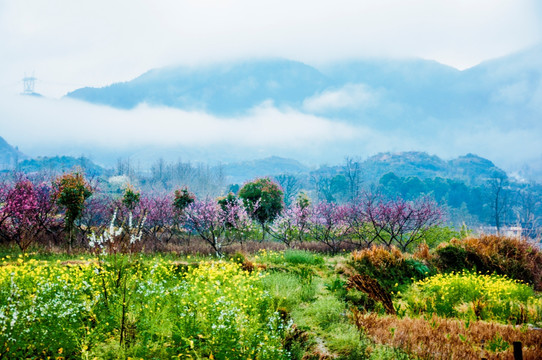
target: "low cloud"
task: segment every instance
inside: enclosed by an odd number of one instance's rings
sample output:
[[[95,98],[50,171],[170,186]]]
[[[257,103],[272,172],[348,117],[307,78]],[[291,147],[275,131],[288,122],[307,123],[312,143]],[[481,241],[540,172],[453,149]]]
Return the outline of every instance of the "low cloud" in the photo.
[[[451,158],[468,153],[475,153],[488,158],[506,169],[513,169],[542,155],[542,143],[539,138],[542,128],[538,123],[514,129],[497,127],[480,119],[420,119],[414,127],[399,123],[394,127],[384,127],[376,121],[344,122],[329,119],[322,115],[308,114],[293,108],[278,108],[269,103],[262,104],[241,117],[217,117],[208,113],[142,105],[132,110],[122,110],[90,104],[69,99],[55,100],[22,96],[9,96],[0,94],[0,135],[29,156],[48,155],[87,155],[103,164],[113,165],[118,158],[130,156],[134,159],[143,159],[143,166],[161,157],[168,159],[201,160],[210,162],[260,158],[272,155],[294,158],[313,165],[340,163],[346,155],[365,157],[381,152],[392,151],[425,151],[446,158]],[[304,111],[310,103],[313,109],[328,109],[332,106],[358,106],[371,97],[365,95],[365,87],[360,86],[325,93],[306,102]],[[346,94],[347,100],[340,98],[340,94]]]
[[[69,99],[57,100],[19,96],[2,98],[1,102],[2,114],[0,120],[1,136],[22,149],[34,152],[49,149],[70,148],[76,146],[93,146],[111,149],[120,149],[138,146],[170,146],[207,147],[216,145],[242,147],[278,147],[288,149],[298,149],[311,145],[324,145],[339,141],[350,141],[362,135],[362,130],[340,122],[332,122],[322,117],[302,113],[292,109],[278,109],[269,104],[264,104],[251,110],[247,115],[236,118],[221,118],[202,112],[186,111],[169,108],[159,108],[142,105],[132,110],[120,110],[102,106],[93,105]]]
[[[353,110],[371,107],[377,104],[379,96],[376,91],[372,90],[367,86],[363,84],[348,84],[341,88],[333,90],[327,90],[321,93],[306,99],[303,103],[303,108],[309,112],[318,113],[322,113],[331,110]]]

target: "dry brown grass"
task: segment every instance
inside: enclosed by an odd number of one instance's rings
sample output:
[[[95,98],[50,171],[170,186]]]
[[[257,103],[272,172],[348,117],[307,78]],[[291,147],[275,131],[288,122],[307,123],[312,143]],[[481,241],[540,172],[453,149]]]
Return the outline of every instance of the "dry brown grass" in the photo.
[[[372,299],[377,302],[381,302],[387,314],[396,314],[391,298],[391,295],[385,290],[380,285],[376,280],[364,274],[357,274],[350,277],[348,281],[347,289],[356,288],[356,289],[365,293]]]
[[[370,262],[374,266],[378,268],[385,268],[391,266],[396,266],[404,260],[405,256],[399,249],[392,245],[389,249],[382,246],[372,246],[370,248],[352,252],[352,261],[360,261],[366,260]]]
[[[491,359],[514,359],[513,354],[512,342],[519,341],[523,343],[523,354],[525,360],[535,360],[542,359],[542,330],[524,328],[481,321],[472,322],[468,325],[462,320],[440,318],[435,316],[427,320],[422,318],[399,318],[395,316],[379,316],[373,313],[363,313],[353,310],[353,318],[358,328],[365,333],[377,343],[398,347],[422,359],[446,359],[477,360],[484,358]],[[506,351],[494,353],[487,350],[489,342],[498,335],[511,345]]]

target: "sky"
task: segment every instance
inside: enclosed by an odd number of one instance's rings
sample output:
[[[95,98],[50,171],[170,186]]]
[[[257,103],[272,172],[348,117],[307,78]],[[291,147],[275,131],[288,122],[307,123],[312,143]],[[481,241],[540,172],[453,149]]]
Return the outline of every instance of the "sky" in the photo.
[[[393,147],[394,142],[368,129],[330,121],[326,118],[263,105],[242,118],[219,119],[208,114],[169,109],[154,109],[143,106],[128,112],[59,99],[69,91],[86,86],[103,86],[132,79],[152,68],[179,64],[193,66],[248,58],[281,57],[317,66],[342,60],[373,57],[431,59],[463,70],[487,60],[519,51],[542,41],[542,2],[534,0],[378,0],[336,0],[332,2],[316,0],[206,0],[182,1],[102,0],[84,1],[62,0],[0,0],[0,136],[32,155],[38,155],[55,144],[64,143],[76,147],[79,143],[108,145],[141,142],[150,146],[157,143],[193,145],[198,144],[223,144],[221,134],[229,134],[232,142],[240,142],[247,146],[268,146],[279,150],[292,144],[326,144],[338,141],[351,141],[355,135],[385,152],[387,145],[396,150],[410,150],[408,140],[401,142],[402,148]],[[353,99],[366,96],[364,87],[354,86],[346,93],[327,93],[318,101],[309,98],[303,106],[313,110],[336,103],[347,104]],[[36,75],[36,90],[48,99],[21,99],[14,96],[22,91],[22,78],[26,75]],[[270,130],[267,119],[277,119],[300,131],[288,135]],[[93,129],[83,131],[79,125],[85,122],[95,122]],[[164,128],[177,129],[164,138]],[[251,136],[240,136],[240,129],[251,132]],[[125,130],[128,124],[137,124],[127,134]],[[438,153],[439,149],[429,146],[425,148]],[[153,118],[153,127],[147,124]]]
[[[83,86],[100,86],[131,79],[152,68],[173,64],[197,64],[218,62],[241,58],[274,56],[316,64],[361,57],[418,57],[435,60],[462,69],[478,64],[482,61],[511,53],[542,41],[542,3],[536,0],[370,0],[337,0],[332,2],[316,0],[163,0],[153,1],[131,0],[103,0],[83,1],[61,0],[0,0],[0,76],[3,89],[17,83],[21,89],[20,79],[26,74],[36,74],[40,91],[51,97],[60,97],[70,90]]]

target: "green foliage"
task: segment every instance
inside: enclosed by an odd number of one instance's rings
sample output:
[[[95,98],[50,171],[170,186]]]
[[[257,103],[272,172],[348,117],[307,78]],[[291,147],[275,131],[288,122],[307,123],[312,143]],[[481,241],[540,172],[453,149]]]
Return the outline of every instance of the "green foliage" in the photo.
[[[413,284],[403,297],[407,305],[407,313],[414,315],[425,313],[448,317],[456,317],[466,319],[492,320],[507,323],[519,324],[526,322],[531,322],[535,323],[542,320],[542,299],[535,297],[534,291],[527,285],[516,280],[511,280],[505,276],[495,275],[485,275],[467,272],[439,274]]]
[[[278,184],[275,183],[268,178],[259,178],[244,185],[239,192],[239,196],[243,201],[245,207],[253,219],[263,225],[274,220],[280,213],[284,207],[283,200],[283,192]]]
[[[133,189],[133,187],[129,186],[125,189],[125,191],[122,200],[122,202],[126,207],[129,211],[133,211],[140,201],[140,193]]]
[[[486,270],[481,259],[476,253],[467,251],[464,248],[452,245],[439,247],[436,251],[437,256],[436,261],[437,266],[442,270],[446,272],[461,271],[462,269],[477,270],[483,271]]]
[[[311,301],[314,297],[316,293],[316,284],[311,281],[307,281],[301,275],[293,273],[277,272],[273,272],[262,279],[264,288],[267,290],[274,300],[275,308],[283,308],[290,312],[297,306],[303,302]]]
[[[458,231],[455,228],[447,226],[434,226],[427,230],[424,235],[423,241],[432,249],[442,243],[447,242],[454,238],[461,239],[469,235],[470,233],[469,229],[463,228]]]
[[[325,261],[323,257],[317,254],[302,250],[293,250],[289,249],[289,250],[284,251],[283,256],[285,262],[292,265],[298,265],[302,264],[309,265],[321,265],[325,263]]]
[[[319,266],[325,264],[325,259],[321,255],[304,250],[300,250],[290,249],[283,251],[275,251],[263,249],[258,252],[257,256],[257,260],[261,261],[261,262],[279,265],[302,265]]]
[[[370,359],[379,360],[403,360],[418,359],[417,357],[409,355],[409,354],[400,348],[397,348],[389,346],[381,345],[377,345],[371,353],[370,355]]]
[[[497,333],[497,334],[485,344],[485,349],[493,353],[497,353],[507,351],[510,347],[510,343],[503,339],[501,335]]]
[[[351,360],[366,359],[370,357],[370,342],[367,338],[360,336],[360,332],[353,324],[346,322],[335,323],[328,328],[328,332],[327,343],[330,350],[337,355],[337,359]]]
[[[359,359],[368,358],[368,353],[369,341],[361,335],[353,323],[352,325],[346,315],[345,303],[338,299],[336,296],[327,294],[319,297],[302,309],[301,307],[295,309],[292,315],[300,326],[312,329],[318,332],[322,336],[329,351],[337,356],[337,359]]]
[[[173,205],[175,209],[180,212],[185,211],[183,210],[195,201],[195,195],[190,192],[187,187],[183,187],[183,188],[175,190],[174,195]]]
[[[69,249],[71,252],[71,249],[74,237],[75,222],[80,218],[83,212],[85,200],[92,195],[92,189],[81,173],[75,172],[67,173],[56,179],[53,183],[53,187],[54,191],[53,195],[57,204],[65,209],[65,222],[68,233]]]
[[[66,221],[69,227],[73,226],[74,222],[80,217],[84,208],[84,201],[92,195],[92,190],[82,174],[77,172],[64,174],[53,182],[54,196],[57,204],[65,209],[65,215]]]
[[[310,198],[303,192],[300,192],[297,196],[296,200],[296,204],[298,205],[300,209],[304,209],[308,208],[311,204]]]
[[[339,299],[345,299],[347,294],[346,285],[346,281],[345,281],[340,278],[336,277],[329,282],[325,284],[324,285],[326,289],[330,292],[335,294]]]
[[[327,295],[319,298],[314,301],[305,313],[306,319],[304,320],[308,322],[312,321],[314,324],[323,329],[327,329],[336,324],[344,322],[345,318],[344,311],[345,305],[336,297],[332,295]]]
[[[229,192],[227,196],[221,197],[217,199],[217,203],[221,206],[223,210],[226,210],[227,206],[228,205],[232,205],[236,203],[237,199],[237,197],[231,192]]]

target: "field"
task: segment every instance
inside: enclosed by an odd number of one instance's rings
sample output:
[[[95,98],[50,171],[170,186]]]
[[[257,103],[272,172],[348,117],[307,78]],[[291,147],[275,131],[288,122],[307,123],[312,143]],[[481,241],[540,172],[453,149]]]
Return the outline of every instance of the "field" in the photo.
[[[501,275],[468,271],[444,272],[433,266],[439,253],[431,250],[414,256],[399,251],[375,247],[367,250],[330,255],[302,250],[239,252],[221,258],[192,254],[88,254],[69,255],[54,253],[30,252],[23,255],[11,248],[5,248],[0,259],[0,355],[6,358],[159,359],[341,359],[512,358],[512,342],[521,340],[524,359],[538,359],[542,353],[542,331],[535,329],[542,324],[542,297],[528,283]]]
[[[49,183],[18,179],[0,187],[0,359],[352,359],[509,359],[520,349],[525,360],[542,358],[542,253],[538,245],[528,240],[492,235],[472,236],[467,229],[457,230],[443,226],[441,209],[429,198],[412,202],[369,194],[344,203],[316,202],[301,193],[293,203],[285,205],[281,187],[266,177],[245,184],[237,193],[214,199],[199,199],[186,188],[176,189],[172,195],[141,194],[129,185],[120,197],[96,190],[77,172],[62,175]]]

